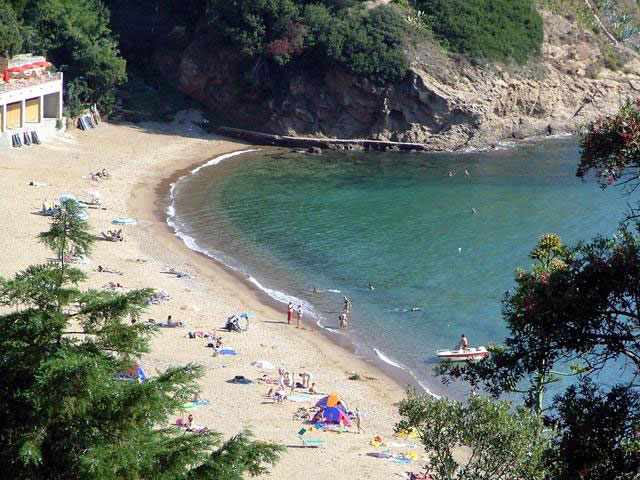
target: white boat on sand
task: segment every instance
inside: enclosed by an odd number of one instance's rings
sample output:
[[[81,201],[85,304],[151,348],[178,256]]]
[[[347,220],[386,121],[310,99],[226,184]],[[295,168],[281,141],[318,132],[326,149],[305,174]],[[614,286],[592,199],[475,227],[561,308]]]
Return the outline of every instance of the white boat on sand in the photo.
[[[486,357],[490,354],[484,346],[480,346],[476,348],[470,347],[463,349],[453,350],[449,349],[445,349],[437,350],[436,355],[441,359],[448,359],[454,361],[479,360]]]

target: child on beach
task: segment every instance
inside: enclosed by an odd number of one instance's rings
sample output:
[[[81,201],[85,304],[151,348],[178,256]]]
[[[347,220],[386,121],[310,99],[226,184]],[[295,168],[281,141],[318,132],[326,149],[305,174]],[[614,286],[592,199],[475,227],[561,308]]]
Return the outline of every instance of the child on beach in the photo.
[[[359,435],[361,431],[365,433],[367,432],[361,427],[361,414],[358,407],[355,410],[355,418],[357,430],[357,432]]]
[[[300,305],[298,305],[297,310],[297,327],[301,326],[300,325],[300,321],[302,317],[302,306]]]

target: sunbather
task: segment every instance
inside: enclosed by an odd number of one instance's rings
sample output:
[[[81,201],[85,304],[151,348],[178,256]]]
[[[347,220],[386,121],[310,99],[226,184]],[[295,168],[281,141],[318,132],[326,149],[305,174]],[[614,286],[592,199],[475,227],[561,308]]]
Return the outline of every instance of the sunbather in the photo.
[[[105,273],[109,273],[114,274],[123,275],[122,272],[112,269],[105,267],[100,266],[102,265],[98,265],[97,270],[98,272]]]

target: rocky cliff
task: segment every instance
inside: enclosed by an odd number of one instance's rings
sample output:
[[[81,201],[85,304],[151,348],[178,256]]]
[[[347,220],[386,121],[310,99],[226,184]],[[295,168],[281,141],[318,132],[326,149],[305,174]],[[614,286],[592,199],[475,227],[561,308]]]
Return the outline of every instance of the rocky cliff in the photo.
[[[431,46],[413,46],[411,56],[411,70],[404,81],[391,86],[380,87],[337,68],[330,69],[318,75],[302,74],[289,78],[277,95],[269,97],[244,83],[247,68],[234,52],[226,50],[211,51],[204,39],[196,40],[183,53],[179,62],[178,86],[181,91],[205,104],[225,120],[250,129],[279,134],[344,138],[364,138],[422,143],[435,150],[451,150],[492,145],[500,140],[575,131],[576,126],[600,115],[614,113],[626,98],[640,96],[640,59],[629,52],[621,52],[626,64],[617,72],[605,68],[599,40],[592,33],[583,31],[572,20],[544,12],[545,38],[541,57],[526,67],[482,66],[472,65],[466,60],[446,55]]]

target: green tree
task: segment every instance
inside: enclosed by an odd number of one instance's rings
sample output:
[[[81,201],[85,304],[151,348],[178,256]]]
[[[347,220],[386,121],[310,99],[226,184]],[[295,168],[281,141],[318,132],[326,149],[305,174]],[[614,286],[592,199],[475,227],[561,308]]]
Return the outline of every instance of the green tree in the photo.
[[[610,185],[631,183],[632,187],[636,185],[640,168],[640,97],[635,102],[628,100],[623,104],[618,114],[609,116],[601,117],[585,126],[581,131],[581,138],[580,145],[582,149],[580,164],[577,171],[577,177],[584,178],[589,172],[594,172],[603,188]]]
[[[436,399],[427,395],[418,395],[413,391],[409,390],[405,399],[400,402],[399,411],[402,419],[396,426],[397,430],[415,430],[429,455],[425,470],[434,480],[493,479],[498,480],[543,479],[546,472],[544,464],[546,451],[550,444],[548,435],[544,433],[541,418],[523,407],[517,407],[512,411],[510,402],[493,402],[489,399],[477,396],[470,397],[467,405],[449,399]],[[454,449],[466,448],[465,459],[459,462],[455,458]]]
[[[82,271],[62,264],[58,266],[46,265],[31,266],[11,279],[0,278],[0,304],[3,308],[0,318],[0,413],[0,470],[4,478],[20,480],[61,478],[107,480],[157,478],[161,480],[241,480],[245,474],[256,475],[266,473],[266,466],[275,462],[283,450],[279,445],[252,440],[247,430],[222,443],[217,433],[185,434],[170,426],[170,421],[185,402],[190,401],[197,390],[196,380],[202,375],[203,368],[192,364],[170,368],[142,381],[136,373],[136,361],[149,349],[149,338],[158,327],[140,322],[125,322],[127,318],[139,318],[151,290],[143,289],[121,294],[105,291],[81,290],[78,285],[86,278]],[[92,240],[77,219],[76,202],[66,201],[61,215],[52,223],[51,234],[45,241],[58,255],[71,245],[87,253]]]
[[[22,45],[22,38],[15,12],[10,5],[3,0],[0,0],[0,56],[10,57],[20,52]]]
[[[66,262],[65,257],[69,255],[85,256],[90,253],[92,246],[95,241],[95,237],[89,232],[89,227],[82,215],[83,211],[77,201],[70,199],[62,203],[53,216],[50,230],[40,234],[40,241],[46,245],[54,251],[60,264],[60,269],[64,272]]]
[[[640,469],[640,459],[638,445],[631,447],[628,441],[636,439],[634,432],[640,424],[640,395],[632,389],[621,386],[614,387],[606,393],[589,379],[585,379],[579,386],[570,386],[564,394],[555,398],[557,411],[550,420],[556,425],[561,434],[556,440],[556,454],[551,463],[552,478],[559,480],[598,480],[602,479],[619,480],[635,478]]]
[[[109,27],[110,12],[100,0],[40,0],[32,3],[23,15],[26,47],[31,51],[46,55],[61,70],[65,73],[68,92],[76,93],[67,97],[67,111],[73,116],[78,114],[86,105],[97,103],[102,110],[109,113],[115,101],[115,88],[126,80],[126,62],[120,57],[116,42]],[[74,88],[80,84],[83,88]]]

